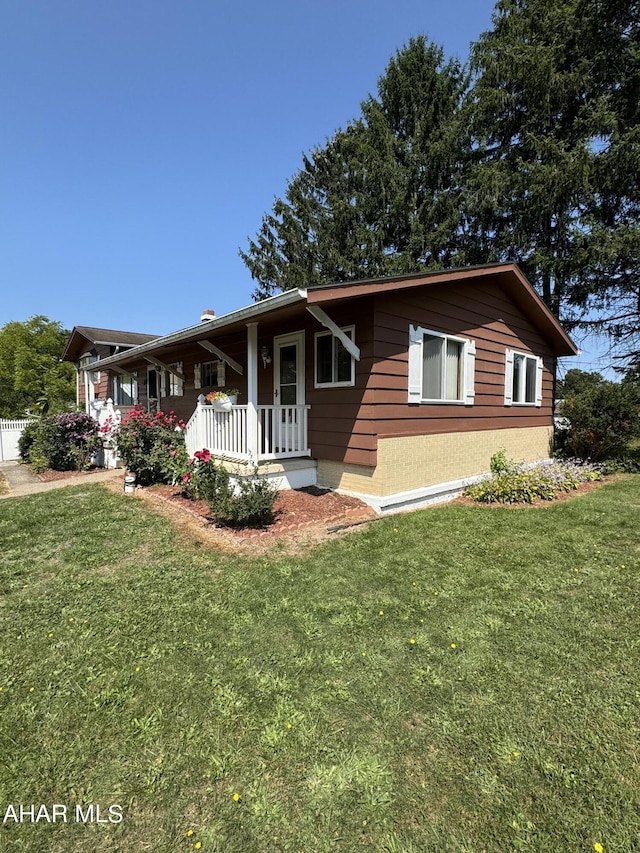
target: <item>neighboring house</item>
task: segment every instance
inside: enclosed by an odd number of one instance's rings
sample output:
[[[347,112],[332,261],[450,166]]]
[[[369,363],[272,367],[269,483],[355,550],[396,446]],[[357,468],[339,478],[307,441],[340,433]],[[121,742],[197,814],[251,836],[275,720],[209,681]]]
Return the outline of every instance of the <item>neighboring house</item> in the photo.
[[[156,336],[151,335],[83,326],[74,326],[61,359],[75,364],[77,371],[76,404],[87,412],[97,417],[97,413],[109,398],[126,412],[138,403],[138,386],[135,372],[130,373],[116,366],[108,370],[102,369],[101,360],[153,340]]]
[[[289,291],[219,317],[204,315],[201,323],[104,359],[102,367],[137,376],[140,404],[174,412],[188,421],[187,444],[190,454],[205,446],[222,459],[258,463],[284,487],[317,484],[357,495],[382,512],[424,504],[456,494],[469,481],[489,470],[491,456],[502,447],[515,460],[530,461],[549,457],[553,426],[553,391],[556,357],[576,354],[576,347],[518,268],[512,263],[321,286]],[[239,403],[226,413],[203,404],[203,393],[230,385],[240,390]]]

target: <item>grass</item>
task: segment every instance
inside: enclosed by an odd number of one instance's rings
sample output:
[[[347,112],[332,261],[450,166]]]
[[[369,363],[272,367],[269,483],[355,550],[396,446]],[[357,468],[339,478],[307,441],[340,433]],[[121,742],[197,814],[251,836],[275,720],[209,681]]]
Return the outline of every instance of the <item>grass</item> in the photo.
[[[534,510],[453,506],[392,518],[298,556],[234,557],[190,542],[140,502],[93,484],[0,503],[0,687],[0,803],[6,805],[67,805],[67,821],[0,824],[0,849],[55,853],[218,851],[228,853],[355,851],[558,851],[634,851],[640,836],[640,609],[640,477],[629,475],[576,499]],[[74,808],[98,803],[102,822],[76,822]],[[109,805],[122,807],[122,822],[108,822]]]

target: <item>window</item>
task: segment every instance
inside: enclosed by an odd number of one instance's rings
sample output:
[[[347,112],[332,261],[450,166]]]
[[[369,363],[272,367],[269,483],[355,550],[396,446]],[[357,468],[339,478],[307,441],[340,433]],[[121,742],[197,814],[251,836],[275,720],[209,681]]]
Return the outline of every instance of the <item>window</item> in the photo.
[[[182,374],[182,362],[177,362],[168,366],[177,372],[175,373],[171,371],[163,370],[161,374],[162,378],[162,396],[183,396],[183,378],[177,374]]]
[[[137,377],[133,375],[116,375],[114,378],[114,385],[113,389],[114,397],[114,404],[119,405],[132,406],[136,404],[138,395]]]
[[[409,403],[425,403],[429,402],[473,404],[474,396],[475,342],[410,325],[409,364]]]
[[[355,359],[346,349],[340,340],[329,331],[316,333],[315,338],[315,388],[330,387],[351,386],[355,385]],[[342,328],[343,332],[351,341],[355,341],[355,326]]]
[[[543,363],[541,358],[507,349],[505,359],[505,405],[529,405],[542,406],[542,385]]]
[[[194,387],[197,389],[203,388],[222,387],[226,384],[226,366],[225,362],[220,360],[201,363],[194,364]]]

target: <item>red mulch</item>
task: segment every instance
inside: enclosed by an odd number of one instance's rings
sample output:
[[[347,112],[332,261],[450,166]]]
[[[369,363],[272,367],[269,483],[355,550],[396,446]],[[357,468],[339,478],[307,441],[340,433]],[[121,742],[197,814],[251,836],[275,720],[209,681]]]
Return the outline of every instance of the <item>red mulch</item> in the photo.
[[[273,523],[262,529],[241,529],[219,528],[210,521],[210,512],[208,504],[204,501],[191,500],[182,496],[180,487],[164,486],[154,486],[144,490],[147,494],[161,499],[192,514],[231,535],[234,539],[243,540],[267,537],[273,539],[314,528],[325,530],[331,526],[350,525],[376,516],[375,511],[359,499],[315,487],[293,490],[285,490],[278,492],[274,507],[275,518]]]

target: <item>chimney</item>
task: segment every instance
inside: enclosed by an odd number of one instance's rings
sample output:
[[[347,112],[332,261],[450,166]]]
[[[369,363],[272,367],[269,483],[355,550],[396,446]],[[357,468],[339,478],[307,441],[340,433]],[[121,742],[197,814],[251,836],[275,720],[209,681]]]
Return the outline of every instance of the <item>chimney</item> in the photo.
[[[203,310],[200,320],[203,322],[207,322],[213,320],[215,317],[215,312],[211,309],[207,309],[209,308]]]

